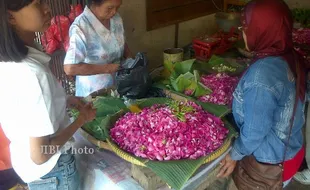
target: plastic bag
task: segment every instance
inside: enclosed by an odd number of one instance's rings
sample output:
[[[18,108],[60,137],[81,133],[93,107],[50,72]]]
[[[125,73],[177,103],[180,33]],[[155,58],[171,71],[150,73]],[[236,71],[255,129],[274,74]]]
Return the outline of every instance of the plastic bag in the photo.
[[[116,84],[118,93],[122,96],[124,96],[131,99],[135,99],[144,98],[147,94],[151,86],[151,80],[147,67],[148,63],[146,57],[143,53],[138,53],[135,59],[128,59],[121,63],[121,67],[120,69],[116,74]]]
[[[64,48],[67,52],[67,50],[69,46],[69,30],[71,23],[69,18],[65,16],[55,16],[51,21],[51,25],[44,34],[41,38],[41,41],[46,53],[50,54],[54,53],[57,49],[61,49]]]
[[[46,52],[46,53],[51,54],[57,50],[59,45],[59,42],[55,39],[54,34],[57,26],[51,26],[45,31],[44,35],[41,36],[41,41],[42,45],[44,48]]]
[[[63,49],[67,51],[69,47],[69,31],[71,24],[77,16],[78,16],[83,12],[82,5],[79,4],[75,6],[71,5],[71,11],[68,17],[66,16],[61,15],[54,17],[51,21],[51,25],[44,34],[41,38],[41,41],[46,53],[51,54],[55,52],[55,51],[59,49]]]
[[[71,5],[70,7],[71,9],[69,16],[69,18],[71,22],[72,24],[73,22],[77,16],[78,16],[83,12],[83,8],[81,4],[77,4],[76,6]]]
[[[64,47],[64,48],[66,52],[69,46],[69,31],[71,23],[69,18],[65,16],[57,16],[52,20],[51,25],[56,25],[57,27],[54,34],[55,38],[59,43],[59,48]]]

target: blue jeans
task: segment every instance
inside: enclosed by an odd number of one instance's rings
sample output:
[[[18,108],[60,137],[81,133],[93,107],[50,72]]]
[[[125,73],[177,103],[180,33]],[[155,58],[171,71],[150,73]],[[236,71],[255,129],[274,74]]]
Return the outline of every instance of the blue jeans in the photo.
[[[59,159],[55,167],[46,175],[41,178],[41,180],[34,181],[28,184],[29,190],[78,190],[79,188],[80,181],[78,172],[76,166],[75,159],[74,155],[70,154],[62,154]]]

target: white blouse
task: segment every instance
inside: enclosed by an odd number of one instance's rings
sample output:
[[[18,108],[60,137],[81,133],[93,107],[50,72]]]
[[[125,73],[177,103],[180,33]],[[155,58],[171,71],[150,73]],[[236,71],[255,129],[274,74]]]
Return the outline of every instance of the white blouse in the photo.
[[[60,129],[68,126],[70,121],[66,111],[66,95],[64,90],[50,70],[48,64],[51,58],[44,53],[33,48],[29,48],[29,52],[26,59],[19,63],[9,62],[0,62],[0,122],[5,134],[11,142],[10,147],[12,164],[14,169],[24,182],[28,183],[37,180],[51,171],[56,164],[61,153],[59,152],[53,156],[45,163],[41,165],[36,165],[32,160],[30,156],[30,148],[29,137],[41,137],[51,135],[55,133]]]

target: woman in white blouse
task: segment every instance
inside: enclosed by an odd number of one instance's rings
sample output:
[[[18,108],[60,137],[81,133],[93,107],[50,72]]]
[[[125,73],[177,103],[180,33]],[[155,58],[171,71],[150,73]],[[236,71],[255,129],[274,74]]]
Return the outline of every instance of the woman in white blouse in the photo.
[[[64,62],[64,68],[67,75],[76,76],[76,95],[84,97],[100,89],[109,87],[114,85],[114,74],[118,69],[120,61],[124,58],[132,57],[128,47],[125,42],[123,23],[122,19],[117,12],[122,3],[122,0],[88,0],[88,6],[86,6],[83,13],[75,19],[74,23],[71,25],[69,34],[70,36],[70,44]]]

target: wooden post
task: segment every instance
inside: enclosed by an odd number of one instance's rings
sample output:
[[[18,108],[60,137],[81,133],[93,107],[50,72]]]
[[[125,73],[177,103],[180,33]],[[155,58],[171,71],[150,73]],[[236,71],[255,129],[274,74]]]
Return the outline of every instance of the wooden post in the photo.
[[[228,2],[228,0],[224,0],[224,12],[227,12]]]
[[[175,48],[178,48],[179,32],[179,23],[176,23],[175,26],[175,45],[174,43]]]

